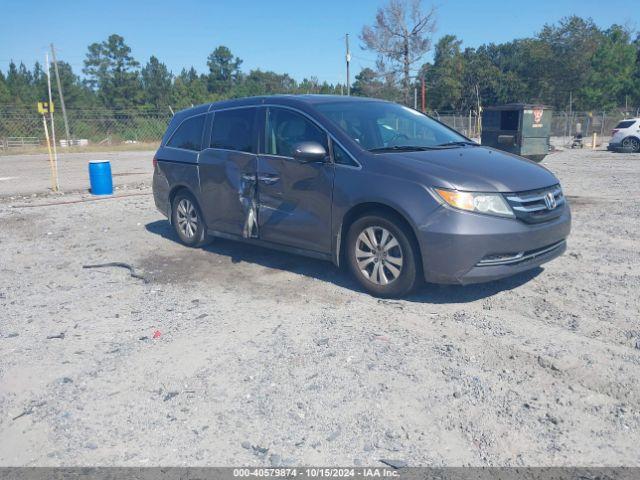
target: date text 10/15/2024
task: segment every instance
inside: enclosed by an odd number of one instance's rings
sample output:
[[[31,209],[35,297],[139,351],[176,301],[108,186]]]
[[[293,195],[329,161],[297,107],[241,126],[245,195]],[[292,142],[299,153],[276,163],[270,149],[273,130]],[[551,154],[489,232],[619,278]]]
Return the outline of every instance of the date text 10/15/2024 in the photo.
[[[246,477],[265,477],[288,478],[294,477],[307,478],[387,478],[398,477],[399,471],[389,468],[375,468],[371,467],[351,468],[316,468],[308,467],[306,468],[241,468],[233,469],[233,477],[239,478]]]

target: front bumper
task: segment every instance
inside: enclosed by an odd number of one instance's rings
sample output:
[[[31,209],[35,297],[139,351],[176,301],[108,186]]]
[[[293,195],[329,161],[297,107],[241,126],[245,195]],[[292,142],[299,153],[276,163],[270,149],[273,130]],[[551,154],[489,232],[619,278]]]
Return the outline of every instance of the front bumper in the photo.
[[[495,217],[459,211],[446,207],[439,208],[432,216],[428,223],[418,228],[418,239],[421,248],[425,280],[432,283],[459,284],[481,283],[506,277],[532,269],[561,255],[566,249],[566,239],[570,232],[571,216],[569,205],[565,204],[561,215],[554,220],[538,224],[528,224],[516,219]]]

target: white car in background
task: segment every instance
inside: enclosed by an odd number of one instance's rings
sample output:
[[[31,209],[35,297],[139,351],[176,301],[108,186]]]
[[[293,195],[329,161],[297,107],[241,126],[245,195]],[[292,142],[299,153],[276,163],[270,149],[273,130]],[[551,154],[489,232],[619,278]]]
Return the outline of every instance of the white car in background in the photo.
[[[620,121],[618,125],[612,131],[612,137],[609,143],[608,150],[611,150],[625,152],[640,152],[640,118],[636,118],[632,119],[627,119]]]

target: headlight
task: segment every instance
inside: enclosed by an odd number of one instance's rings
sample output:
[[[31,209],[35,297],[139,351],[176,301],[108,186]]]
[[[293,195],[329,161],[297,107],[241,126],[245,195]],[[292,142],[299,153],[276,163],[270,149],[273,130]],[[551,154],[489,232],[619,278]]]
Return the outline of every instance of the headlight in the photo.
[[[485,193],[467,192],[435,188],[433,190],[439,199],[452,207],[463,210],[479,213],[509,217],[514,217],[513,212],[500,193]]]

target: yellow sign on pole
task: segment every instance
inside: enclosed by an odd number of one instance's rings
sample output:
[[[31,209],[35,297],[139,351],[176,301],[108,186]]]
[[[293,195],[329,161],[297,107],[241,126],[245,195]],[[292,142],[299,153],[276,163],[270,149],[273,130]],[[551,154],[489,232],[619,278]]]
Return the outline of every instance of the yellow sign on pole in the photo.
[[[51,171],[52,191],[57,192],[58,190],[58,181],[57,166],[54,160],[54,156],[52,154],[51,142],[47,125],[46,115],[52,113],[54,109],[53,102],[42,101],[37,103],[38,112],[42,115],[43,124],[48,152]]]
[[[53,102],[42,101],[37,103],[38,114],[39,113],[43,115],[49,113],[53,113],[54,111],[54,106]]]

